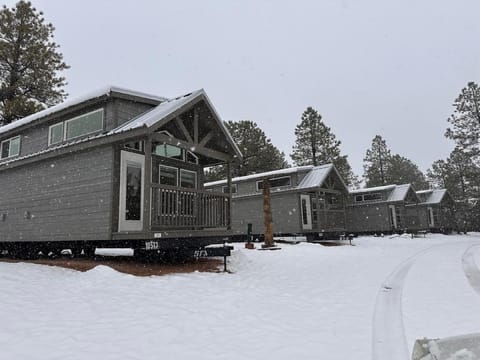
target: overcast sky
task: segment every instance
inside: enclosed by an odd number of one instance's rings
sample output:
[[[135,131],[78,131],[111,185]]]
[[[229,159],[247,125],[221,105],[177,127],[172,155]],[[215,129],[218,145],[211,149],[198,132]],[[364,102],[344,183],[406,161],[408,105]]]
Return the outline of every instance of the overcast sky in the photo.
[[[290,155],[294,141],[294,130],[307,106],[317,109],[342,143],[342,152],[347,155],[355,172],[361,175],[364,154],[376,134],[382,135],[393,152],[409,158],[425,170],[436,160],[447,157],[454,145],[443,136],[448,124],[446,120],[453,110],[451,104],[468,81],[480,82],[480,4],[479,0],[365,1],[332,0],[296,1],[170,1],[32,0],[34,4],[56,28],[55,37],[66,62],[72,67],[65,74],[68,81],[67,91],[72,98],[110,84],[169,97],[173,97],[203,87],[224,120],[251,120],[256,122],[279,149]],[[9,7],[16,1],[6,1]]]

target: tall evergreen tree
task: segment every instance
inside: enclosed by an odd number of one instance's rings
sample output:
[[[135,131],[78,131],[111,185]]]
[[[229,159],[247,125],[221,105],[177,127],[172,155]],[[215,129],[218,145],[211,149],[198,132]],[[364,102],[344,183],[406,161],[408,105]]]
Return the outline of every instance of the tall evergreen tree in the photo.
[[[395,153],[389,160],[389,165],[387,173],[388,184],[404,184],[409,183],[417,190],[427,189],[429,185],[424,175],[421,171],[416,164],[415,164],[410,160]]]
[[[449,168],[447,163],[443,160],[438,160],[433,163],[431,168],[427,170],[427,178],[431,188],[450,188],[449,181]]]
[[[390,168],[391,160],[391,152],[387,145],[385,140],[379,135],[377,135],[373,138],[371,148],[366,151],[366,155],[364,159],[364,177],[367,187],[372,187],[385,185],[391,180],[387,178],[387,174]]]
[[[474,82],[469,82],[466,87],[462,89],[460,94],[456,99],[454,103],[454,113],[448,119],[453,128],[448,128],[445,134],[446,137],[454,140],[458,149],[470,155],[477,161],[477,165],[480,165],[480,87]]]
[[[280,169],[288,167],[288,164],[283,153],[271,143],[271,141],[255,122],[244,120],[235,122],[231,121],[225,122],[226,126],[243,155],[241,162],[234,163],[232,167],[232,176],[241,176],[268,171]],[[222,165],[210,169],[206,175],[208,181],[223,179],[227,176],[226,167]]]
[[[341,143],[332,132],[330,128],[323,122],[320,114],[312,107],[308,107],[302,115],[300,124],[296,125],[295,132],[296,139],[291,156],[296,166],[309,165],[315,166],[328,163],[333,163],[337,168],[340,174],[348,185],[358,183],[358,179],[354,175],[346,155],[341,155],[340,147]]]
[[[59,47],[53,40],[54,26],[45,22],[42,12],[36,10],[30,2],[21,0],[11,9],[4,6],[0,11],[0,126],[8,123],[60,102],[66,97],[63,87],[66,83],[64,77],[57,74],[68,67],[63,61],[63,55],[57,51]]]

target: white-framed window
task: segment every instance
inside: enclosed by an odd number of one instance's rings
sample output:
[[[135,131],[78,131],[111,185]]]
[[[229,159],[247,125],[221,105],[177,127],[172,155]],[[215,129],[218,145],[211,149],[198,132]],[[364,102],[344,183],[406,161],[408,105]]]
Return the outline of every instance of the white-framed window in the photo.
[[[54,124],[49,127],[48,142],[48,146],[60,143],[63,141],[69,140],[103,130],[104,114],[103,108],[101,108],[85,114],[83,114],[68,120]]]
[[[164,165],[159,165],[159,183],[164,185],[177,186],[178,186],[178,169],[175,167],[168,166]]]
[[[194,171],[192,171],[184,169],[180,169],[180,187],[187,188],[196,188],[197,186],[197,173]]]
[[[378,201],[382,200],[382,194],[380,193],[368,193],[370,194],[365,194],[361,195],[361,194],[355,196],[355,202],[369,202]]]
[[[287,177],[281,177],[273,178],[269,179],[270,186],[271,188],[275,188],[286,187],[291,185],[291,180],[290,176],[285,176]],[[256,187],[257,191],[259,191],[263,190],[263,180],[261,180],[256,182]]]
[[[16,136],[6,140],[2,141],[0,147],[1,152],[0,157],[2,159],[20,155],[20,136]]]
[[[68,140],[93,133],[98,131],[103,130],[103,109],[99,109],[76,117],[65,121],[64,130],[64,139]]]
[[[63,122],[61,122],[50,126],[49,128],[48,145],[53,145],[59,143],[63,141],[64,131],[63,126]]]

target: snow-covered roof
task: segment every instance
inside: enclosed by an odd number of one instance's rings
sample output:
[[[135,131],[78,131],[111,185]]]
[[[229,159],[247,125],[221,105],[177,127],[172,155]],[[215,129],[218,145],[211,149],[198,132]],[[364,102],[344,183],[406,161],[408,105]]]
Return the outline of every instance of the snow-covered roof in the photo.
[[[386,201],[390,202],[403,201],[405,198],[411,186],[410,184],[406,184],[398,185],[393,184],[389,185],[360,189],[350,190],[349,194],[362,194],[389,190],[390,192],[387,200]]]
[[[436,204],[440,203],[443,199],[448,190],[445,189],[432,189],[428,190],[424,190],[415,192],[419,195],[423,195],[422,197],[426,198],[425,199],[423,203],[428,204]]]
[[[350,194],[366,193],[371,192],[381,191],[390,190],[396,187],[398,185],[386,185],[382,186],[379,186],[375,187],[358,189],[350,190]]]
[[[282,169],[271,171],[244,176],[232,178],[232,183],[250,180],[257,179],[261,179],[267,177],[286,175],[310,170],[314,168],[312,165],[307,165],[305,166],[295,167]],[[219,180],[217,181],[209,182],[204,184],[205,187],[209,187],[221,185],[225,185],[227,182],[227,180]]]
[[[241,152],[221,119],[206,95],[204,89],[200,89],[184,95],[168,100],[162,102],[152,109],[111,131],[114,134],[123,132],[142,127],[146,127],[148,128],[154,125],[158,125],[163,120],[171,120],[167,117],[196,99],[203,96],[206,99],[215,115],[217,123],[224,134],[228,139],[234,150],[241,157]]]
[[[168,100],[167,98],[157,96],[123,88],[114,86],[107,86],[72,99],[70,99],[60,104],[51,107],[15,121],[9,124],[0,127],[0,134],[2,134],[45,117],[52,114],[92,99],[98,98],[105,95],[110,96],[112,92],[149,99],[150,100],[161,102]]]
[[[400,185],[395,185],[395,187],[393,190],[390,194],[388,200],[390,202],[402,201],[405,199],[408,192],[411,186],[410,184],[404,184]]]
[[[200,96],[204,96],[208,100],[205,91],[202,89],[180,96],[170,100],[129,90],[113,87],[108,87],[101,91],[93,92],[74,101],[68,101],[53,107],[19,120],[13,123],[0,128],[0,135],[2,129],[8,127],[7,131],[19,126],[23,125],[41,118],[47,115],[66,108],[73,105],[113,92],[118,92],[129,95],[144,97],[150,96],[149,99],[162,100],[157,106],[133,119],[106,133],[100,134],[96,134],[55,146],[51,146],[36,153],[28,154],[21,157],[17,157],[0,162],[0,165],[10,163],[46,153],[62,148],[102,137],[107,137],[143,127],[148,128],[159,123],[163,120],[167,120],[169,115],[191,102]],[[222,120],[221,120],[215,112],[218,125],[224,134],[228,137],[229,141],[237,155],[241,157],[241,153]],[[210,103],[210,107],[215,111]],[[23,120],[28,119],[28,121]]]
[[[111,131],[113,133],[119,133],[141,127],[150,127],[153,125],[158,123],[158,121],[164,118],[179,109],[183,106],[187,104],[195,98],[204,93],[203,89],[202,89],[178,97],[173,99],[162,102],[154,108]]]
[[[322,186],[322,185],[332,171],[336,172],[343,185],[346,190],[348,189],[342,178],[338,173],[334,165],[332,164],[324,164],[326,165],[317,166],[311,169],[305,177],[301,181],[297,188],[300,189],[304,189],[318,187]]]

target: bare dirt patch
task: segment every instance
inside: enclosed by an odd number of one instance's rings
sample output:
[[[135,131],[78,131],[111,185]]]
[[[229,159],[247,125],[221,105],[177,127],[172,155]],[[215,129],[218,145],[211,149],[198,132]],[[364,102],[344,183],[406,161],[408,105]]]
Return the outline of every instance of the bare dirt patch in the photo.
[[[31,260],[17,260],[5,258],[0,259],[0,261],[9,262],[21,262],[62,267],[84,272],[90,270],[99,265],[109,266],[117,271],[137,276],[157,276],[178,273],[207,272],[219,272],[223,271],[223,260],[215,259],[205,259],[191,260],[185,263],[174,264],[156,263],[148,263],[142,262],[132,257],[123,257],[117,256],[113,257],[107,256],[95,256],[95,258],[74,258],[68,257],[50,258]]]

